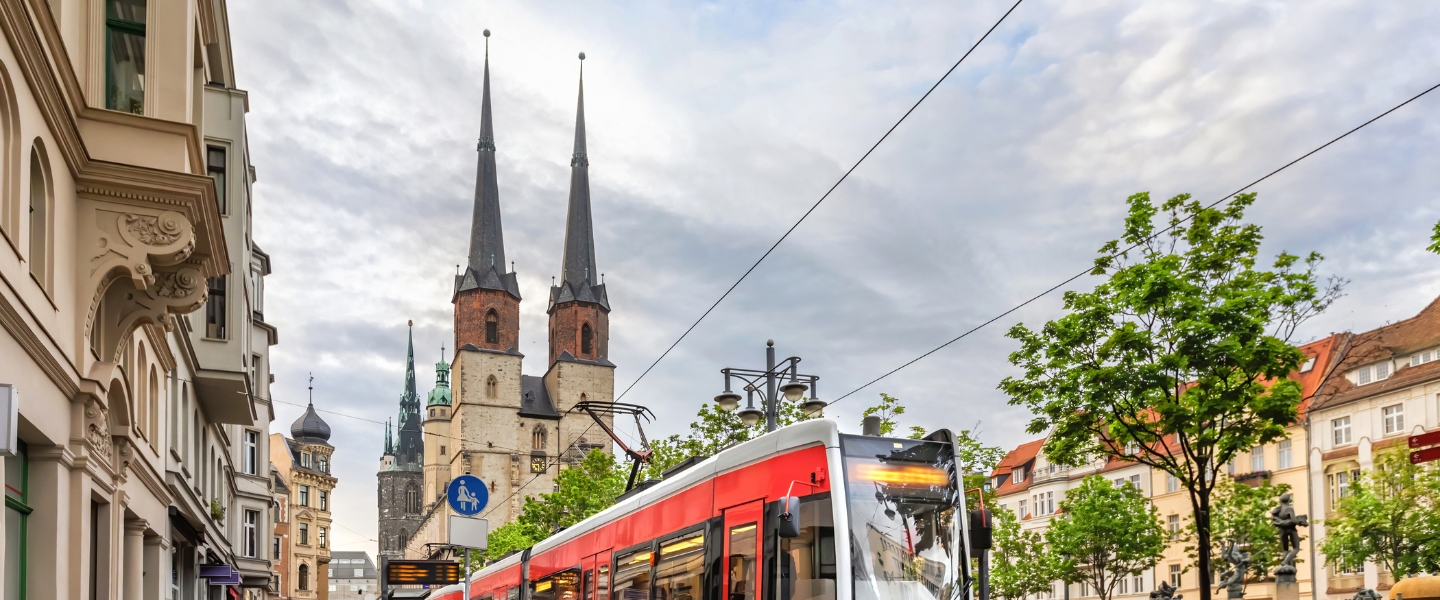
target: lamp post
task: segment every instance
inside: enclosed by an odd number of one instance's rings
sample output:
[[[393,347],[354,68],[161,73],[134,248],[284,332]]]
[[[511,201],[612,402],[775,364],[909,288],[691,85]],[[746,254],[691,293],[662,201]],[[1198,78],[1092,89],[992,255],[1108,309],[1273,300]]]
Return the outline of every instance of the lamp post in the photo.
[[[792,356],[777,363],[773,340],[767,340],[766,357],[766,370],[727,368],[721,370],[725,383],[725,390],[714,398],[721,411],[732,412],[738,409],[741,396],[732,390],[732,379],[743,381],[747,400],[746,407],[737,413],[746,426],[754,426],[764,417],[767,433],[777,429],[778,423],[780,394],[790,402],[800,402],[807,390],[811,390],[811,397],[801,406],[807,415],[820,416],[826,403],[817,398],[818,376],[798,373],[799,356]],[[761,407],[757,408],[754,403],[754,397],[757,392],[761,394]]]

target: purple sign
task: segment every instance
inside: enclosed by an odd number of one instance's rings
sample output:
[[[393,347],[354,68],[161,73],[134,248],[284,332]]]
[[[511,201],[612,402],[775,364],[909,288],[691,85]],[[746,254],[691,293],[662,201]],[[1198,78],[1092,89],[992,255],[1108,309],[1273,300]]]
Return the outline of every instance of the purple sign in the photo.
[[[236,570],[231,576],[222,578],[210,578],[208,582],[209,585],[240,585],[242,582],[240,573]]]
[[[220,578],[229,579],[238,575],[234,569],[229,565],[220,564],[222,565],[199,565],[199,576],[202,578]]]

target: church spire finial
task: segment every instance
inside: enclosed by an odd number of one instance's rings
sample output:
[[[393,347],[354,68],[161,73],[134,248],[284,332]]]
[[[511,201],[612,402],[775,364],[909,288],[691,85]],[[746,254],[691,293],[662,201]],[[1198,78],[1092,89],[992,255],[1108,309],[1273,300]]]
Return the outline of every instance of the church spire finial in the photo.
[[[489,29],[484,32],[486,43],[482,87],[480,136],[477,144],[478,160],[470,241],[466,270],[457,276],[455,290],[488,289],[508,292],[517,299],[520,299],[518,283],[512,274],[504,273],[505,259],[499,200],[491,99],[488,54]]]

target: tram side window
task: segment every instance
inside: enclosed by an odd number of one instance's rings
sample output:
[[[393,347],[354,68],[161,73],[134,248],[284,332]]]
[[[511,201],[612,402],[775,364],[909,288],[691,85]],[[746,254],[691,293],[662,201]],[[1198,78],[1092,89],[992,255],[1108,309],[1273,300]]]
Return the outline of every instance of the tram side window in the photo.
[[[575,600],[579,594],[580,574],[577,568],[549,575],[534,582],[531,600]]]
[[[702,530],[662,543],[655,578],[656,600],[700,600],[703,596],[703,585],[705,542],[704,531]]]
[[[609,587],[610,583],[609,578],[610,568],[608,564],[598,565],[597,572],[598,594],[594,596],[594,600],[609,600]]]
[[[836,565],[835,530],[831,500],[827,498],[803,500],[798,510],[800,514],[800,536],[795,538],[781,539],[781,564],[777,576],[790,579],[787,586],[784,580],[778,588],[782,591],[782,600],[833,600],[837,597],[836,586],[837,569]]]
[[[755,573],[757,549],[756,544],[756,533],[757,523],[753,522],[733,527],[729,530],[730,542],[730,554],[728,558],[728,564],[730,588],[725,600],[755,600],[756,586]]]
[[[507,590],[506,595],[507,600],[519,600],[520,592],[520,587],[512,587]]]
[[[613,588],[616,600],[649,600],[652,577],[651,573],[652,551],[648,549],[644,549],[617,556],[615,564],[614,584]]]

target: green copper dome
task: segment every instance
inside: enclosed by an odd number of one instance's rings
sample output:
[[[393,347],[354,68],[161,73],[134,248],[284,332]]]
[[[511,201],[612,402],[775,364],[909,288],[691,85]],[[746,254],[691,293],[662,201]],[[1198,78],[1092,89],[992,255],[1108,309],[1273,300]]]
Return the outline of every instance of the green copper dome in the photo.
[[[450,406],[452,403],[452,393],[449,382],[450,365],[443,360],[443,359],[436,364],[436,383],[434,388],[429,394],[427,406]],[[442,347],[442,358],[444,351]]]

